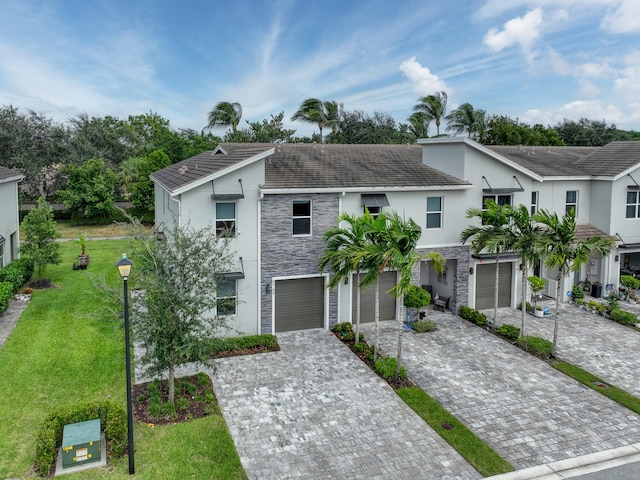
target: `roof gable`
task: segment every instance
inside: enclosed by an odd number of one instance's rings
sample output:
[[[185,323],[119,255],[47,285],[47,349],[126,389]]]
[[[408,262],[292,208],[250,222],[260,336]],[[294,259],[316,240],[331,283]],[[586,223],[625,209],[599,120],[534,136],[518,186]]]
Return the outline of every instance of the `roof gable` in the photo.
[[[19,172],[10,169],[2,166],[0,166],[0,183],[5,183],[13,181],[20,181],[24,179],[24,175]]]

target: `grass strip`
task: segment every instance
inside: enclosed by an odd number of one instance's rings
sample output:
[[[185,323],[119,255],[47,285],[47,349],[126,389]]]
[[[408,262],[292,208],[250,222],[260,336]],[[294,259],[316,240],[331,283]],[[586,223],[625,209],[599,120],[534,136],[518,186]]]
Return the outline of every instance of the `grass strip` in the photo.
[[[640,398],[629,393],[602,380],[593,374],[565,361],[556,361],[552,363],[553,367],[565,374],[580,382],[586,386],[604,395],[636,413],[640,414]]]
[[[486,477],[513,471],[514,467],[501,457],[463,424],[425,392],[417,387],[396,389],[397,394],[425,421],[466,460],[481,474]]]

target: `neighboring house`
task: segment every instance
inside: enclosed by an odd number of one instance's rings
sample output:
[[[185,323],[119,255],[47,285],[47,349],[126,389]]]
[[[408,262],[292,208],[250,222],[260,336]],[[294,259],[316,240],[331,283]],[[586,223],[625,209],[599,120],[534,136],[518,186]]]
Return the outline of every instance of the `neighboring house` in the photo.
[[[469,193],[471,205],[480,207],[488,197],[502,203],[529,205],[531,212],[543,209],[562,214],[572,208],[576,211],[578,237],[601,236],[616,237],[618,241],[611,254],[603,258],[599,254],[590,259],[589,264],[567,279],[561,289],[563,293],[570,291],[574,283],[581,281],[601,282],[605,289],[618,289],[620,269],[640,270],[640,185],[640,142],[614,142],[602,147],[548,147],[484,146],[465,138],[439,138],[418,141],[424,148],[424,163],[465,179],[475,185]],[[486,256],[472,257],[471,266],[474,272],[469,279],[470,305],[481,309],[493,306],[494,268]],[[499,306],[516,306],[520,297],[520,267],[518,258],[505,256],[502,261],[499,294]],[[540,264],[535,273],[547,280],[546,295],[556,297],[556,272],[550,271]]]
[[[339,213],[361,215],[366,207],[372,214],[394,210],[418,223],[423,229],[417,251],[423,255],[434,250],[447,259],[447,270],[438,275],[426,259],[415,267],[413,281],[450,300],[449,308],[455,311],[461,304],[489,309],[493,304],[493,266],[486,256],[471,257],[468,245],[460,245],[460,233],[471,221],[464,215],[469,206],[481,206],[488,197],[501,203],[526,204],[533,210],[544,208],[562,213],[567,208],[576,208],[581,233],[613,235],[617,232],[624,241],[610,258],[594,258],[588,272],[591,281],[598,280],[618,286],[616,255],[624,255],[632,266],[637,252],[640,268],[640,198],[632,196],[640,193],[632,179],[640,179],[640,143],[626,142],[601,148],[543,147],[486,147],[463,137],[420,140],[418,145],[221,144],[212,152],[205,152],[150,175],[155,184],[156,229],[188,224],[198,227],[214,224],[219,235],[231,236],[236,259],[233,271],[227,272],[221,294],[238,299],[235,309],[223,313],[233,317],[236,331],[248,334],[323,327],[354,319],[355,278],[330,291],[326,287],[329,273],[320,271],[317,264],[324,250],[323,234],[336,224]],[[500,285],[500,304],[515,306],[519,298],[519,259],[504,257]],[[396,272],[383,272],[381,280],[381,320],[397,319],[400,309],[397,301],[386,293],[396,281]],[[373,287],[362,294],[362,321],[373,321]],[[554,276],[543,268],[537,273],[549,279]],[[585,271],[575,278],[585,279]]]
[[[19,213],[18,190],[18,183],[25,178],[23,175],[7,168],[0,166],[0,203],[1,207],[0,212],[0,268],[5,266],[15,259],[19,257],[19,247],[20,243],[19,234]]]

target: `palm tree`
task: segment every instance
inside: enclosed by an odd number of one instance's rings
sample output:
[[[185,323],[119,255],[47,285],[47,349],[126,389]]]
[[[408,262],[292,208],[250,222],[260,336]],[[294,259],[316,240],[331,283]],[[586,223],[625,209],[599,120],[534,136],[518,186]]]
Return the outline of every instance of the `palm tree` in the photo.
[[[430,121],[431,120],[425,112],[420,111],[418,112],[414,112],[407,120],[409,123],[409,132],[413,134],[417,138],[428,138],[428,129]]]
[[[293,121],[298,120],[309,123],[317,124],[320,132],[321,142],[324,143],[323,130],[325,126],[329,126],[334,133],[338,130],[340,115],[341,115],[342,105],[334,101],[328,101],[324,102],[316,98],[308,98],[302,102],[299,108],[290,119]]]
[[[343,280],[348,278],[355,269],[357,273],[356,325],[355,336],[355,343],[359,343],[361,294],[360,279],[361,262],[354,263],[354,252],[363,249],[365,240],[363,220],[344,213],[339,216],[339,223],[344,222],[348,223],[348,228],[336,227],[327,230],[324,235],[325,250],[319,263],[321,271],[328,266],[333,275],[328,282],[328,288],[336,288]]]
[[[556,353],[559,319],[559,303],[563,289],[562,280],[572,271],[579,271],[589,260],[590,255],[599,253],[605,256],[610,252],[610,248],[614,242],[612,238],[591,237],[584,239],[576,239],[576,228],[575,211],[572,209],[560,219],[557,214],[542,210],[533,215],[533,220],[542,224],[543,232],[539,240],[539,245],[544,254],[544,265],[550,268],[558,268],[557,279],[552,355]]]
[[[208,124],[206,128],[212,129],[216,127],[230,127],[233,133],[237,132],[237,127],[242,117],[242,107],[240,103],[223,102],[218,103],[208,115]]]
[[[509,220],[508,212],[509,207],[506,205],[498,205],[494,200],[490,200],[485,203],[486,210],[475,208],[469,208],[466,213],[467,218],[471,218],[478,217],[481,221],[481,226],[469,226],[462,231],[460,238],[463,244],[472,237],[471,249],[474,253],[478,254],[484,250],[494,254],[496,262],[495,275],[494,309],[493,322],[493,327],[497,327],[497,316],[499,285],[499,265],[500,255],[511,248],[512,237],[509,234],[507,225]]]
[[[509,225],[509,234],[511,238],[509,242],[515,251],[519,253],[522,266],[522,287],[521,310],[521,323],[520,336],[524,336],[525,326],[526,309],[529,266],[535,263],[541,257],[539,252],[542,229],[533,219],[525,205],[520,205],[518,208],[508,207]]]
[[[429,119],[434,121],[437,129],[437,136],[441,135],[439,129],[440,127],[441,119],[445,116],[448,97],[446,91],[440,91],[433,94],[418,99],[418,103],[414,107],[414,111],[420,111],[425,113]]]

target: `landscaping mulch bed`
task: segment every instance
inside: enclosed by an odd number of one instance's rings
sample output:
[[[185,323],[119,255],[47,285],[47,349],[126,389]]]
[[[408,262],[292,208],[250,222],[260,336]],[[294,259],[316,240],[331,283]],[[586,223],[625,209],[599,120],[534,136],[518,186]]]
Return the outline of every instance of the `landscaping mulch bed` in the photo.
[[[224,358],[237,356],[248,355],[271,352],[280,351],[280,347],[277,344],[273,346],[265,346],[261,345],[247,348],[236,349],[232,350],[217,352],[211,355],[210,358]]]

